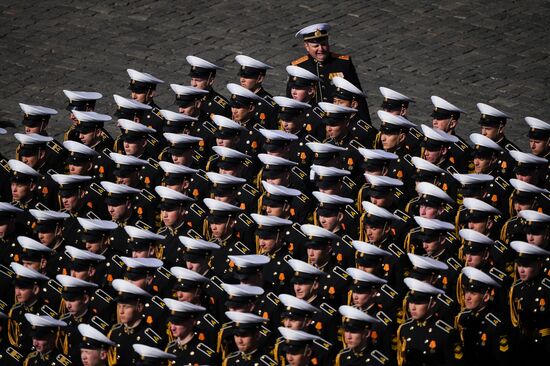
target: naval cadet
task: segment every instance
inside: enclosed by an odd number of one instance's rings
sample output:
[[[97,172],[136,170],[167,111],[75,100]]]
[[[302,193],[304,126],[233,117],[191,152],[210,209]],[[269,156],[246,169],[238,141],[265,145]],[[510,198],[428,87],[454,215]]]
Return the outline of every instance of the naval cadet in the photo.
[[[278,329],[282,336],[279,338],[278,353],[277,351],[279,357],[275,357],[281,366],[287,364],[298,366],[318,365],[319,361],[317,357],[313,352],[313,348],[314,341],[319,341],[320,337],[303,331],[290,329],[283,327],[279,327]]]
[[[527,135],[529,139],[529,145],[531,153],[537,156],[548,159],[550,158],[550,124],[537,118],[531,117],[525,117],[525,121],[529,127],[529,131]]]
[[[72,365],[71,361],[67,355],[56,347],[56,340],[59,329],[63,329],[68,325],[63,321],[59,320],[47,315],[37,315],[30,313],[26,313],[25,317],[31,328],[31,332],[32,340],[35,351],[29,353],[23,363],[26,366],[63,366]]]
[[[511,157],[515,160],[515,166],[513,172],[516,178],[537,186],[548,189],[549,184],[547,180],[549,172],[548,171],[548,160],[529,153],[525,153],[515,150],[510,152]]]
[[[329,36],[330,25],[326,23],[319,23],[304,27],[297,32],[295,36],[303,39],[303,45],[307,54],[291,62],[292,65],[301,67],[313,73],[321,79],[316,86],[316,102],[329,101],[334,93],[335,87],[332,81],[334,77],[340,77],[344,78],[360,89],[362,89],[357,73],[351,59],[351,56],[334,53],[330,51]],[[287,83],[287,95],[289,95],[289,87]]]
[[[464,111],[442,98],[437,96],[430,96],[434,108],[430,116],[432,117],[432,127],[457,138],[458,140],[450,145],[449,160],[454,164],[459,173],[467,173],[473,171],[473,165],[471,161],[471,148],[461,137],[457,135],[456,131],[461,114],[465,113]]]
[[[148,73],[142,72],[132,69],[126,69],[127,72],[130,78],[130,82],[128,89],[131,93],[131,98],[136,101],[150,105],[152,108],[145,113],[140,122],[144,125],[153,129],[157,132],[155,138],[160,139],[163,131],[164,120],[160,110],[161,108],[154,102],[155,93],[157,86],[164,83],[163,81]]]
[[[547,304],[550,298],[550,288],[548,276],[543,271],[545,260],[550,256],[550,252],[531,244],[520,241],[514,241],[509,244],[516,252],[517,275],[518,279],[511,288],[509,302],[512,319],[512,325],[517,328],[519,335],[517,346],[522,352],[518,359],[525,359],[526,354],[533,360],[538,360],[549,355],[550,328]]]
[[[108,324],[95,315],[89,307],[91,296],[98,286],[97,284],[85,281],[66,275],[57,275],[56,279],[62,287],[62,291],[61,296],[63,300],[64,309],[64,313],[59,319],[67,324],[61,333],[58,342],[63,353],[71,359],[73,365],[83,365],[80,358],[80,342],[77,329],[78,325],[82,323],[94,323],[97,327],[104,326],[103,331],[107,331]]]
[[[256,102],[256,108],[255,115],[262,125],[268,126],[268,128],[276,128],[277,124],[277,103],[273,100],[273,96],[264,89],[262,84],[265,78],[267,70],[272,69],[273,67],[251,57],[244,55],[235,55],[235,60],[240,66],[238,74],[240,78],[240,85],[258,95],[263,100]]]
[[[369,365],[387,365],[391,360],[381,350],[376,348],[371,339],[373,330],[373,325],[380,322],[378,319],[356,308],[346,305],[339,306],[339,312],[343,318],[342,326],[343,330],[343,340],[346,346],[336,355],[335,366],[364,364]]]
[[[111,327],[108,336],[112,341],[116,343],[116,347],[112,353],[113,360],[116,360],[116,364],[122,366],[135,364],[137,360],[135,355],[132,349],[132,345],[137,342],[141,342],[154,346],[161,347],[165,344],[163,338],[152,329],[143,318],[146,302],[152,298],[151,294],[139,287],[127,281],[119,279],[115,279],[112,284],[114,289],[118,292],[117,303],[117,318],[119,322]]]
[[[437,296],[445,292],[423,281],[408,277],[403,280],[410,290],[408,297],[409,302],[408,309],[411,314],[411,319],[400,325],[398,329],[397,360],[399,366],[424,364],[429,365],[453,365],[463,363],[464,354],[459,337],[455,328],[437,317],[434,309]]]
[[[201,319],[207,308],[185,301],[179,301],[167,298],[164,301],[170,311],[170,315],[168,319],[169,323],[170,339],[174,339],[167,345],[165,352],[173,354],[177,357],[169,364],[176,366],[182,366],[192,364],[215,364],[219,363],[219,355],[214,351],[213,347],[214,339],[205,339],[203,335],[195,333],[196,327],[197,319]]]
[[[463,341],[463,348],[465,361],[475,364],[490,362],[496,362],[500,365],[512,365],[513,346],[510,337],[510,325],[508,320],[500,315],[493,306],[493,300],[492,291],[500,287],[493,277],[474,267],[463,267],[462,272],[463,278],[463,301],[466,307],[456,316],[455,323]]]
[[[506,180],[510,177],[513,168],[512,163],[513,161],[507,152],[509,162],[503,159],[503,148],[494,141],[482,134],[474,133],[469,136],[470,141],[474,144],[473,150],[474,173],[480,173],[493,175],[495,178],[500,177]]]
[[[20,108],[24,113],[23,121],[22,122],[25,127],[24,132],[27,134],[36,134],[48,137],[46,129],[49,123],[50,117],[59,113],[54,109],[41,106],[19,103]],[[47,144],[46,154],[45,158],[48,169],[60,170],[66,156],[66,152],[59,142],[52,138]],[[16,152],[16,157],[20,156],[17,147]]]
[[[284,132],[295,135],[298,138],[289,142],[288,149],[288,159],[297,162],[301,168],[309,167],[312,157],[311,151],[306,146],[306,142],[319,142],[312,134],[312,127],[305,119],[305,110],[311,105],[286,97],[277,96],[273,98],[279,107],[278,112],[278,118],[279,128]]]
[[[271,366],[278,365],[275,361],[268,356],[269,349],[263,347],[262,340],[260,336],[265,327],[262,324],[269,320],[259,316],[245,312],[228,311],[224,314],[232,321],[234,327],[231,332],[233,335],[234,342],[238,350],[228,355],[223,361],[222,366],[231,366],[235,365],[250,366],[258,364],[263,364]]]
[[[247,183],[246,179],[237,177],[229,174],[220,174],[212,172],[207,172],[206,174],[211,184],[209,192],[210,192],[210,198],[212,198],[226,202],[239,207],[248,212],[257,212],[258,208],[258,200],[260,196],[260,191],[255,188],[251,185]]]
[[[99,366],[109,366],[108,358],[110,349],[116,345],[116,344],[100,331],[90,324],[79,324],[77,328],[81,336],[80,339],[80,358],[85,365],[92,364]]]
[[[292,65],[290,65],[285,68],[289,77],[287,84],[287,95],[290,99],[309,105],[304,108],[305,130],[314,138],[321,141],[325,139],[325,127],[322,123],[322,111],[317,105],[317,91],[316,86],[321,80],[319,77],[304,68]]]
[[[457,163],[451,155],[450,153],[452,144],[456,144],[458,142],[458,138],[454,135],[448,134],[438,129],[432,128],[422,123],[421,128],[424,135],[424,138],[421,144],[422,149],[421,153],[421,157],[433,164],[445,170],[451,174],[455,173],[459,173],[455,166]]]
[[[216,75],[217,70],[223,70],[222,68],[210,62],[196,56],[189,55],[185,57],[187,62],[191,67],[188,76],[190,76],[190,85],[196,88],[208,91],[208,93],[202,98],[200,106],[201,110],[205,112],[208,117],[214,114],[222,115],[228,117],[232,116],[228,100],[213,89],[213,85]]]
[[[146,114],[152,110],[151,106],[133,99],[125,98],[119,95],[114,94],[113,97],[117,106],[117,110],[113,114],[119,119],[124,119],[138,123],[142,123],[144,127],[150,128],[144,124]],[[116,139],[113,145],[113,151],[120,153],[124,152],[123,141],[118,138]],[[158,145],[158,140],[150,136],[152,143],[151,142],[152,147]]]
[[[375,139],[378,131],[372,126],[367,103],[366,102],[366,94],[350,82],[342,77],[337,76],[333,78],[333,83],[336,88],[335,92],[332,97],[332,103],[352,108],[357,109],[357,113],[352,115],[350,123],[350,127],[352,132],[363,130],[360,134],[361,137],[365,139],[363,143],[369,148],[374,146]]]
[[[481,134],[489,138],[498,144],[502,149],[502,160],[509,161],[509,155],[505,152],[516,150],[520,150],[517,145],[516,145],[506,138],[504,131],[507,121],[512,118],[507,114],[487,104],[481,103],[477,103],[476,105],[481,115],[478,123],[481,130]]]
[[[64,141],[80,141],[78,132],[75,128],[79,123],[78,119],[72,111],[94,111],[96,106],[97,101],[103,97],[102,93],[95,92],[79,91],[63,90],[63,92],[68,99],[68,103],[65,109],[70,112],[69,118],[73,123],[67,130],[64,135]],[[106,136],[108,136],[108,134],[105,130]]]

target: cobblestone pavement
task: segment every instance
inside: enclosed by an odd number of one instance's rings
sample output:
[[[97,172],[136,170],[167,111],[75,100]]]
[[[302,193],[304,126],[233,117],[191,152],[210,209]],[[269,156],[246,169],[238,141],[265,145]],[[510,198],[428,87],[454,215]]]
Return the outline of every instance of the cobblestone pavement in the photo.
[[[69,123],[62,89],[98,91],[104,95],[97,108],[98,112],[112,113],[115,107],[112,94],[127,94],[128,77],[125,68],[149,72],[167,82],[159,88],[157,102],[163,107],[169,107],[174,99],[168,83],[188,83],[185,55],[194,54],[224,66],[216,81],[216,89],[227,95],[225,83],[236,80],[237,67],[234,56],[242,52],[275,66],[268,74],[265,86],[274,95],[283,94],[286,77],[284,66],[305,52],[294,33],[303,26],[318,22],[328,22],[332,25],[331,40],[333,51],[352,55],[364,88],[368,91],[370,109],[373,114],[380,103],[379,86],[387,86],[415,98],[410,115],[415,123],[428,122],[431,109],[429,96],[434,94],[445,98],[468,111],[459,128],[459,135],[466,136],[477,129],[478,112],[475,105],[479,101],[488,103],[514,116],[507,129],[509,137],[526,149],[526,125],[522,118],[529,115],[550,121],[549,21],[550,3],[542,0],[500,1],[449,0],[433,1],[379,0],[352,0],[307,2],[282,0],[244,1],[137,1],[79,0],[13,1],[2,0],[0,4],[0,119],[11,126],[2,138],[1,152],[12,158],[15,144],[11,134],[22,129],[19,102],[49,106],[61,111],[50,123],[50,131],[59,141]]]

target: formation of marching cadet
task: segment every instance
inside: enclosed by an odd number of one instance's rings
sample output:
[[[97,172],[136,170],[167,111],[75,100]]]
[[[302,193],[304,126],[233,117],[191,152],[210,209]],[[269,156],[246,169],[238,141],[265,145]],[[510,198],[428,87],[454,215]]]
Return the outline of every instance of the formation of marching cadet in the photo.
[[[367,101],[350,57],[330,52],[327,24],[314,24],[299,31],[307,54],[288,65],[287,96],[273,96],[261,86],[271,66],[245,55],[237,56],[239,84],[227,84],[228,100],[213,88],[219,66],[195,56],[187,56],[190,85],[170,84],[178,110],[161,109],[154,101],[155,91],[163,81],[147,73],[128,68],[130,93],[115,96],[118,137],[108,134],[113,117],[96,111],[102,97],[101,93],[63,90],[68,99],[66,118],[72,121],[61,143],[48,136],[48,122],[59,111],[39,105],[20,104],[24,130],[13,135],[19,143],[13,159],[1,156],[0,203],[0,365],[126,365],[400,365],[507,364],[550,357],[550,182],[549,178],[550,124],[531,116],[513,125],[525,130],[531,151],[523,152],[504,135],[510,116],[492,106],[478,102],[480,131],[463,140],[457,134],[463,110],[438,96],[432,96],[433,109],[423,125],[408,118],[413,99],[401,93],[381,86],[381,107],[376,113],[379,129],[372,124]]]

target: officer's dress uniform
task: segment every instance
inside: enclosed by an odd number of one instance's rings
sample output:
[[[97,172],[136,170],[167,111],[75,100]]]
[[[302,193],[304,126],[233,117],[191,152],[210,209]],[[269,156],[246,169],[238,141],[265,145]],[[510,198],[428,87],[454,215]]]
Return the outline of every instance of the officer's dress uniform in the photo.
[[[178,340],[171,341],[166,348],[166,352],[176,355],[177,359],[170,364],[176,366],[183,366],[192,364],[203,365],[215,365],[220,363],[219,355],[209,346],[199,340],[197,334],[186,343],[182,343]]]
[[[163,346],[163,338],[152,329],[145,321],[141,320],[137,325],[130,327],[122,323],[118,323],[112,327],[108,335],[111,340],[116,343],[116,365],[125,366],[132,366],[136,364],[137,359],[131,345],[138,343],[159,348]]]

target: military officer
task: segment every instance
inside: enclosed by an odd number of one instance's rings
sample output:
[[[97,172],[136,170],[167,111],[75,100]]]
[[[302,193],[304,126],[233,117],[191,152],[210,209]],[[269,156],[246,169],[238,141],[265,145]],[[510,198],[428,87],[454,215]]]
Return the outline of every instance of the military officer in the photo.
[[[164,83],[163,81],[148,73],[138,71],[134,69],[126,69],[127,72],[130,78],[130,83],[127,90],[130,90],[132,99],[149,105],[153,108],[147,111],[143,117],[141,123],[146,126],[156,130],[155,138],[160,139],[163,131],[164,120],[159,107],[154,100],[155,92],[158,85]]]
[[[449,160],[455,164],[459,173],[467,173],[473,170],[473,166],[471,162],[471,148],[467,143],[456,134],[456,129],[458,125],[461,114],[466,112],[442,98],[437,96],[430,96],[434,108],[430,116],[432,117],[432,127],[457,138],[458,140],[450,145]]]
[[[38,134],[47,137],[48,135],[46,129],[49,123],[50,117],[59,113],[54,109],[41,106],[19,103],[20,108],[24,113],[23,122],[22,122],[25,127],[25,134]],[[58,169],[63,162],[66,156],[66,152],[59,142],[52,138],[47,144],[46,154],[45,158],[47,167],[54,169]],[[18,156],[18,149],[16,149],[16,156]]]
[[[111,327],[108,336],[112,341],[116,343],[116,347],[113,351],[112,356],[117,365],[134,365],[137,360],[135,355],[132,349],[132,345],[137,342],[142,342],[161,348],[164,344],[163,338],[148,326],[147,322],[142,317],[144,313],[147,300],[151,299],[152,295],[141,288],[129,282],[119,279],[115,279],[112,284],[114,289],[118,292],[117,303],[117,317],[119,322]]]
[[[533,359],[548,356],[550,348],[548,344],[550,340],[550,326],[547,306],[550,296],[549,280],[543,269],[545,258],[550,257],[550,252],[534,245],[520,241],[514,241],[509,244],[517,253],[516,261],[518,279],[511,288],[509,302],[511,314],[512,325],[517,328],[519,335],[517,347],[525,354],[529,354]]]
[[[64,141],[80,141],[79,134],[75,129],[79,122],[73,111],[94,111],[96,106],[97,101],[103,97],[102,93],[95,92],[79,91],[63,90],[63,92],[68,99],[68,103],[65,109],[70,112],[69,118],[73,123],[65,133],[64,136]]]
[[[191,86],[208,91],[201,101],[200,107],[209,117],[213,114],[217,114],[229,117],[231,113],[229,102],[227,99],[213,89],[213,85],[217,70],[222,70],[222,68],[210,62],[196,56],[189,55],[185,57],[187,62],[191,67],[188,77],[189,75],[191,77],[190,84]]]
[[[62,295],[65,314],[59,319],[67,324],[60,336],[58,342],[63,353],[69,357],[74,365],[82,365],[80,357],[80,341],[77,329],[78,325],[82,323],[93,323],[97,326],[101,326],[108,327],[107,323],[97,317],[89,307],[91,296],[98,286],[97,284],[77,279],[77,278],[65,275],[57,275],[56,279],[62,287]],[[101,329],[105,331],[108,329]]]
[[[55,343],[57,334],[59,328],[63,329],[68,325],[63,321],[59,320],[47,315],[37,315],[30,313],[26,313],[25,317],[32,330],[31,334],[35,351],[29,353],[23,363],[26,366],[60,366],[71,365],[71,360],[63,353],[58,350]]]
[[[408,307],[412,318],[398,327],[397,365],[415,365],[419,363],[424,363],[433,365],[442,364],[452,365],[461,363],[464,355],[461,344],[456,331],[452,326],[437,317],[434,310],[436,296],[443,293],[443,291],[425,282],[408,277],[403,280],[410,290]]]
[[[332,80],[335,77],[343,77],[361,90],[361,85],[354,66],[351,60],[351,56],[338,54],[331,52],[328,38],[329,36],[330,25],[326,23],[319,23],[304,27],[297,32],[295,38],[301,37],[307,54],[291,62],[292,65],[301,67],[313,73],[321,79],[316,86],[316,98],[317,102],[328,101],[334,93],[335,87]],[[289,87],[287,83],[287,96]]]
[[[266,64],[249,56],[243,55],[235,55],[235,60],[240,66],[238,75],[240,78],[240,85],[256,94],[264,100],[256,103],[256,109],[255,113],[261,124],[273,129],[277,127],[277,103],[273,100],[273,96],[264,89],[262,85],[266,75],[267,70],[274,68]]]
[[[200,335],[194,332],[197,322],[207,310],[206,308],[189,302],[170,299],[166,298],[164,301],[170,310],[169,323],[170,334],[173,340],[167,346],[165,351],[176,356],[170,365],[179,366],[191,364],[217,364],[219,361],[219,356],[212,347],[214,339],[201,339]]]
[[[117,345],[100,331],[90,324],[79,324],[77,328],[81,336],[80,339],[80,358],[85,365],[92,364],[99,366],[108,366],[109,364],[108,360],[110,348]]]
[[[223,361],[222,366],[241,365],[245,365],[264,364],[272,366],[278,365],[275,361],[268,356],[268,349],[262,347],[262,341],[260,335],[263,330],[262,324],[269,320],[253,314],[245,312],[227,311],[226,315],[233,323],[233,327],[232,332],[235,344],[238,350],[228,355]]]
[[[335,366],[360,364],[373,365],[384,365],[391,361],[389,357],[384,354],[373,346],[371,338],[373,324],[379,323],[379,320],[356,308],[346,305],[339,306],[339,312],[343,318],[342,326],[343,330],[343,340],[346,346],[336,355]]]

